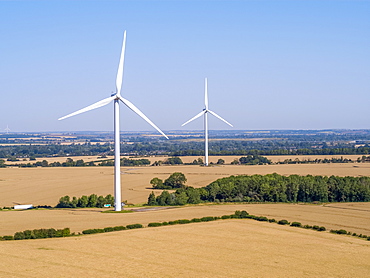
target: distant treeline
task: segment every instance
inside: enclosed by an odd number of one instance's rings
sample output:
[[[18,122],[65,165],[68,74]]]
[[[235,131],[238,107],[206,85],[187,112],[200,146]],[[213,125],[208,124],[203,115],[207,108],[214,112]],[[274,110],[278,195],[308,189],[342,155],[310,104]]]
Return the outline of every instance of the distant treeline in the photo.
[[[160,195],[156,197],[153,192],[149,196],[148,201],[148,205],[156,206],[195,204],[205,202],[316,202],[363,202],[370,201],[370,177],[364,177],[312,176],[313,175],[301,176],[297,175],[283,176],[275,173],[264,175],[248,175],[232,176],[216,180],[207,186],[200,188],[195,188],[188,186],[184,186],[171,193],[165,190]]]
[[[297,142],[298,138],[293,137],[288,140],[281,139],[277,140],[272,139],[255,141],[241,140],[223,140],[210,142],[209,149],[210,155],[310,155],[343,155],[356,154],[363,155],[370,154],[370,147],[366,144],[358,148],[355,143],[343,143],[335,141],[335,144],[319,141],[318,139],[326,140],[329,138],[323,137],[318,137],[317,141],[313,141],[308,138],[302,137]],[[110,155],[114,155],[113,145],[108,143],[102,144],[94,144],[87,143],[83,144],[60,145],[58,144],[42,145],[28,145],[0,146],[0,157],[5,158],[23,158],[57,156],[92,156],[105,154]],[[122,143],[120,149],[122,154],[129,155],[158,155],[181,156],[200,156],[204,154],[204,144],[202,141],[196,142],[190,141],[165,141],[158,140],[154,141],[133,142],[132,144]]]
[[[308,159],[300,160],[299,158],[293,159],[287,159],[274,163],[270,160],[260,155],[249,155],[235,159],[231,163],[231,165],[254,165],[277,164],[304,164],[327,163],[351,163],[355,162],[360,163],[370,162],[370,156],[365,156],[359,157],[355,160],[341,157],[340,158]],[[0,159],[0,168],[4,168],[8,166],[24,168],[41,167],[76,167],[99,166],[114,166],[114,161],[113,159],[85,162],[81,159],[75,161],[71,158],[67,158],[66,162],[53,162],[49,163],[47,160],[39,161],[32,163],[19,163],[7,165],[4,160]],[[170,157],[162,161],[156,161],[151,164],[153,166],[168,165],[179,165],[183,164],[190,165],[204,165],[203,159],[199,158],[190,163],[183,163],[180,157]],[[135,166],[150,165],[151,162],[147,159],[133,159],[121,158],[121,166]],[[221,165],[225,164],[224,159],[218,159],[216,164]],[[214,164],[212,161],[210,164]]]
[[[370,147],[360,147],[358,148],[336,148],[314,149],[296,149],[298,150],[290,149],[283,149],[261,150],[256,149],[248,150],[232,150],[214,151],[210,151],[209,155],[217,156],[248,155],[359,155],[370,154]],[[204,150],[186,150],[182,151],[177,151],[170,154],[176,156],[199,156],[204,154]]]
[[[94,161],[86,162],[82,159],[80,159],[75,161],[71,158],[67,158],[66,162],[52,162],[50,163],[46,160],[36,162],[32,163],[21,163],[11,164],[11,166],[17,166],[21,168],[44,167],[76,167],[99,166],[114,166],[114,160],[110,159],[98,161]],[[149,165],[150,161],[147,159],[133,159],[121,158],[121,166],[132,166]],[[7,167],[4,160],[0,160],[0,167]]]
[[[370,156],[361,156],[363,157],[359,157],[355,160],[350,159],[341,157],[339,158],[330,158],[318,159],[320,158],[312,159],[305,159],[301,160],[297,158],[295,159],[287,159],[281,162],[277,162],[277,164],[298,164],[327,163],[352,163],[357,162],[359,163],[370,162]]]

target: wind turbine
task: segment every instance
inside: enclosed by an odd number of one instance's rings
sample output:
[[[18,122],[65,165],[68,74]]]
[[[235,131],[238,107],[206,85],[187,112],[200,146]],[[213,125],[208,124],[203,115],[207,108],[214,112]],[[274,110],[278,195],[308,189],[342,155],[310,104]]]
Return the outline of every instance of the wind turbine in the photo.
[[[4,129],[8,135],[9,131],[11,131],[8,126],[7,124],[7,127]]]
[[[233,125],[232,125],[220,116],[218,115],[214,112],[208,109],[208,99],[207,82],[207,78],[205,78],[205,108],[198,114],[183,124],[181,125],[183,126],[200,117],[203,115],[204,115],[204,123],[205,143],[205,166],[208,166],[208,113],[209,113],[221,120],[230,126],[233,127]]]
[[[168,138],[164,133],[131,102],[121,96],[121,90],[123,77],[124,59],[126,40],[126,31],[124,31],[124,35],[120,59],[116,80],[116,92],[109,97],[104,99],[84,108],[60,118],[57,120],[62,120],[75,115],[95,109],[106,105],[114,101],[114,146],[115,150],[114,157],[114,187],[115,207],[115,211],[121,211],[122,207],[121,202],[121,192],[120,169],[120,137],[119,114],[119,101],[120,101],[137,114],[147,122],[165,137]]]

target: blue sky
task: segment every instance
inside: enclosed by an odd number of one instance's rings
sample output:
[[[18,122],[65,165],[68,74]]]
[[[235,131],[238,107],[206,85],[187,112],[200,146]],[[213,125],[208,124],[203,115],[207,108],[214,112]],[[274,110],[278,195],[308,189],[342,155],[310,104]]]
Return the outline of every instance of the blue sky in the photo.
[[[204,78],[208,77],[209,104],[211,109],[233,124],[237,130],[285,129],[370,128],[369,104],[370,96],[370,1],[155,1],[0,1],[0,100],[1,106],[0,131],[8,125],[14,131],[113,131],[113,104],[58,122],[58,118],[109,96],[114,89],[123,33],[127,29],[127,41],[122,95],[131,101],[163,130],[203,129],[203,122],[200,118],[181,129],[181,124],[202,110],[204,105]],[[130,110],[123,108],[121,116],[121,129],[125,131],[154,130]],[[230,129],[224,122],[210,117],[209,129]]]

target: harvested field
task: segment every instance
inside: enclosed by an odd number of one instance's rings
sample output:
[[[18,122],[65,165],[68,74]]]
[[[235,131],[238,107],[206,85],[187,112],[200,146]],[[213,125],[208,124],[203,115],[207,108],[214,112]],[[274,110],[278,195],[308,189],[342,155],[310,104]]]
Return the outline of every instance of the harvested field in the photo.
[[[297,159],[301,160],[307,160],[324,159],[341,158],[341,157],[353,160],[354,162],[358,158],[363,156],[361,155],[277,155],[275,156],[263,156],[269,159],[273,162],[282,162],[287,159],[291,159],[293,160]],[[218,159],[223,159],[227,165],[236,159],[238,159],[244,155],[233,155],[231,156],[209,156],[209,163],[217,163]],[[204,156],[180,156],[181,160],[185,163],[190,163],[199,158],[202,158],[204,161]],[[162,161],[166,160],[169,156],[158,156],[154,157],[141,157],[146,158],[152,162],[162,160]]]
[[[73,159],[73,161],[76,161],[81,159],[85,162],[98,161],[110,159],[114,159],[114,157],[112,156],[107,156],[106,158],[102,158],[98,156],[69,156],[65,157],[50,157],[36,158],[36,160],[31,161],[27,158],[24,162],[21,158],[19,161],[6,161],[6,164],[9,165],[19,164],[26,163],[30,163],[32,164],[36,162],[40,162],[44,160],[48,161],[48,163],[58,162],[62,163],[65,162],[69,158]]]
[[[102,209],[66,209],[44,210],[6,211],[0,212],[0,235],[11,235],[18,231],[22,231],[27,229],[48,228],[70,228],[72,232],[80,232],[85,229],[100,228],[138,223],[146,225],[151,222],[161,222],[173,220],[198,218],[206,216],[219,216],[232,214],[237,210],[245,210],[254,215],[264,216],[278,220],[285,219],[291,222],[296,221],[304,224],[324,226],[328,229],[345,229],[348,231],[365,234],[370,236],[370,203],[344,203],[342,204],[314,205],[280,204],[249,204],[227,205],[207,205],[189,206],[160,210],[149,210],[141,212],[127,213],[101,213]]]
[[[7,206],[12,206],[17,203],[39,205],[56,205],[60,197],[67,195],[79,197],[83,195],[97,194],[102,195],[113,194],[113,167],[62,167],[58,168],[0,168],[0,207]],[[246,166],[238,165],[227,165],[208,167],[203,167],[195,165],[165,166],[121,167],[122,179],[122,198],[130,203],[138,204],[146,202],[149,194],[152,190],[150,186],[150,180],[155,177],[165,179],[174,172],[183,172],[188,180],[187,185],[198,187],[206,186],[216,179],[232,175],[251,174],[261,174],[276,173],[284,175],[296,174],[301,175],[308,175],[366,176],[370,176],[370,163],[351,163],[337,164],[263,165]]]
[[[207,223],[200,223],[133,230],[79,237],[39,240],[0,242],[2,252],[0,254],[0,277],[94,277],[103,276],[144,277],[367,277],[370,269],[370,242],[355,238],[248,220],[226,220]]]
[[[325,159],[339,158],[343,157],[355,161],[363,155],[277,155],[275,156],[263,156],[269,159],[273,162],[282,162],[287,159],[296,160],[294,159],[305,160]],[[29,161],[29,159],[12,162],[10,161],[6,161],[6,164],[11,165],[13,164],[28,163],[28,162],[33,163],[37,161],[41,161],[46,160],[50,163],[57,162],[66,162],[67,158],[71,158],[75,161],[81,159],[85,162],[96,161],[101,160],[112,159],[115,157],[111,156],[107,156],[107,158],[100,158],[97,156],[68,156],[66,157],[50,157],[38,158],[34,161]],[[238,159],[244,155],[232,156],[209,156],[209,162],[216,164],[219,159],[223,159],[227,165],[236,159]],[[135,157],[127,156],[121,156],[121,158],[126,157],[124,158],[139,159],[144,158],[149,160],[152,164],[156,161],[162,161],[166,160],[170,156],[139,156]],[[204,161],[204,156],[180,156],[181,160],[185,163],[192,163],[195,159],[202,158]],[[5,158],[1,158],[5,160]]]
[[[224,220],[213,222],[140,229],[86,236],[65,238],[0,242],[0,277],[87,277],[104,276],[149,277],[367,277],[370,270],[370,242],[356,238],[249,220]],[[106,227],[138,223],[146,225],[151,222],[158,222],[207,216],[219,216],[233,213],[237,210],[246,210],[251,214],[265,216],[279,220],[297,221],[303,224],[324,226],[328,229],[344,229],[348,231],[370,235],[370,203],[336,203],[325,205],[281,204],[202,205],[128,213],[101,213],[102,209],[68,209],[9,211],[0,211],[0,235],[9,235],[28,229],[69,227],[72,232],[80,232],[85,229]],[[0,206],[12,206],[17,203],[40,205],[48,204],[54,206],[62,195],[77,196],[93,194],[104,195],[113,193],[113,167],[77,167],[73,168],[0,168]],[[121,167],[123,198],[132,203],[144,203],[151,191],[149,182],[154,176],[164,179],[174,172],[183,172],[188,180],[187,184],[197,187],[204,186],[218,178],[241,174],[258,174],[277,173],[281,174],[359,176],[370,176],[370,164],[317,164],[249,166],[231,165],[208,167],[193,166]]]

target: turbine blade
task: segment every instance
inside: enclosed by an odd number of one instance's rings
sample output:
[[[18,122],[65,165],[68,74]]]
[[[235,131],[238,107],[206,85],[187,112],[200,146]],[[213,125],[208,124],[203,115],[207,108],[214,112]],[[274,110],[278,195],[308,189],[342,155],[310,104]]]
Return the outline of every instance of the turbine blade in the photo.
[[[207,111],[212,114],[214,116],[218,118],[223,121],[230,126],[233,127],[233,125],[228,122],[220,116],[214,112],[210,110]]]
[[[205,78],[205,109],[208,110],[208,93],[207,78]]]
[[[108,104],[116,98],[116,96],[115,95],[97,102],[91,105],[77,111],[60,118],[57,120],[61,120],[74,116],[78,114],[92,110],[106,105]]]
[[[205,111],[207,110],[204,110],[202,111],[192,118],[183,124],[181,125],[183,126],[198,118],[207,112]]]
[[[120,94],[122,85],[123,77],[124,59],[125,52],[126,38],[126,31],[124,31],[124,36],[123,40],[121,53],[119,65],[117,73],[116,82],[116,92],[119,96]]]
[[[134,112],[137,114],[153,127],[166,138],[169,139],[152,121],[146,116],[132,103],[126,99],[121,97],[118,98],[129,108]]]

